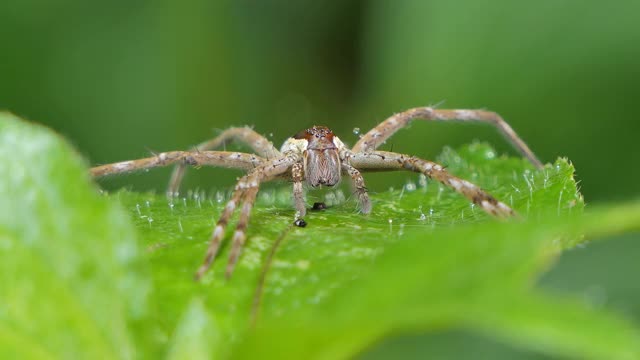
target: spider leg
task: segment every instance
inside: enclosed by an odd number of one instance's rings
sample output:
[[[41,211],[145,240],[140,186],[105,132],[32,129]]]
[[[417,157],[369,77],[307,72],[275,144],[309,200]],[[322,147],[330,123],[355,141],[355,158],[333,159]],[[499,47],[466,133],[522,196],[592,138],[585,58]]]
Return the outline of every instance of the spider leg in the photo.
[[[231,277],[236,264],[246,239],[246,230],[252,209],[254,205],[259,187],[258,181],[250,183],[251,188],[247,189],[244,194],[242,201],[243,204],[238,223],[232,239],[232,245],[226,269],[225,275],[227,279]]]
[[[490,214],[499,217],[504,217],[516,215],[515,211],[505,204],[499,201],[476,185],[456,177],[447,172],[444,167],[436,163],[407,155],[390,152],[378,151],[367,153],[355,153],[350,156],[350,164],[355,167],[361,170],[383,171],[386,170],[407,170],[422,173],[428,177],[436,180],[449,187],[464,196]]]
[[[234,152],[212,151],[195,152],[181,151],[173,151],[156,154],[156,156],[134,160],[120,162],[93,167],[89,170],[92,177],[100,177],[171,165],[179,162],[183,166],[187,165],[196,166],[216,166],[248,170],[252,169],[266,161],[258,155]]]
[[[281,154],[273,145],[269,140],[248,127],[240,128],[229,128],[216,137],[200,144],[195,147],[195,151],[213,150],[234,141],[247,145],[259,156],[269,159],[281,156]],[[170,179],[167,192],[169,196],[176,194],[178,191],[186,170],[185,164],[180,164],[175,167]]]
[[[484,122],[495,126],[512,145],[537,168],[542,168],[543,165],[525,143],[500,115],[494,112],[483,110],[455,110],[435,109],[431,107],[418,107],[394,115],[388,118],[367,133],[353,146],[352,151],[356,153],[369,152],[375,150],[398,130],[408,125],[412,120],[417,119],[431,121]]]
[[[237,186],[232,198],[228,201],[212,233],[207,251],[203,263],[197,271],[194,279],[199,280],[210,267],[212,265],[221,243],[227,225],[236,208],[239,201],[245,191],[246,190]]]
[[[232,241],[232,247],[226,271],[226,277],[230,278],[245,241],[246,236],[245,232],[247,227],[251,211],[257,195],[260,183],[280,177],[291,169],[292,165],[299,160],[294,156],[285,156],[279,158],[261,163],[261,164],[239,180],[231,200],[227,203],[223,212],[215,227],[211,237],[210,244],[207,250],[204,261],[195,274],[195,279],[199,280],[211,266],[219,249],[226,227],[238,204],[242,202],[242,208],[239,220]]]
[[[351,165],[347,163],[342,163],[342,167],[345,172],[351,177],[351,182],[355,192],[358,197],[358,201],[360,206],[360,210],[363,214],[367,214],[371,212],[371,208],[372,206],[368,194],[364,180],[360,172],[356,168]]]
[[[306,214],[306,206],[304,198],[304,187],[303,189],[304,173],[303,164],[299,162],[292,165],[293,192],[294,204],[296,211],[296,219],[304,217]]]

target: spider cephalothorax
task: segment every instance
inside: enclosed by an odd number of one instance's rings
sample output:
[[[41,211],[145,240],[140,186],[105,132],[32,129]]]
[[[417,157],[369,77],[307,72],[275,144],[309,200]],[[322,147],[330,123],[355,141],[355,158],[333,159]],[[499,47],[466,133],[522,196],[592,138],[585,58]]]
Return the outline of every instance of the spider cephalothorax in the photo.
[[[178,163],[172,175],[168,191],[170,197],[177,194],[186,166],[215,166],[240,169],[247,171],[246,175],[240,178],[212,233],[204,262],[195,275],[199,279],[213,263],[225,233],[228,222],[237,208],[241,209],[239,219],[234,232],[226,272],[228,278],[233,272],[246,238],[245,234],[251,211],[261,183],[276,179],[289,179],[293,184],[293,200],[296,211],[296,224],[306,224],[302,218],[306,213],[303,182],[313,187],[337,185],[343,175],[347,176],[358,200],[360,211],[365,214],[371,212],[371,204],[361,171],[407,170],[420,173],[451,188],[490,214],[499,217],[513,216],[515,212],[507,205],[499,201],[477,186],[451,174],[442,166],[436,163],[409,155],[377,150],[389,137],[415,119],[445,121],[473,121],[490,123],[500,130],[513,145],[538,168],[542,167],[541,163],[507,123],[497,113],[481,110],[442,110],[429,107],[419,107],[393,115],[362,136],[350,150],[327,127],[317,126],[302,131],[287,140],[278,151],[271,142],[248,127],[228,129],[215,138],[199,145],[194,151],[176,151],[160,153],[152,157],[100,166],[91,169],[92,176],[97,177]],[[233,140],[243,143],[253,150],[255,154],[221,151],[210,151]]]
[[[286,141],[281,148],[281,152],[294,151],[301,151],[303,160],[303,169],[307,183],[314,188],[320,186],[333,186],[339,183],[341,178],[341,164],[340,151],[345,148],[344,144],[333,133],[329,128],[322,126],[314,126],[314,127],[301,131],[291,138]]]

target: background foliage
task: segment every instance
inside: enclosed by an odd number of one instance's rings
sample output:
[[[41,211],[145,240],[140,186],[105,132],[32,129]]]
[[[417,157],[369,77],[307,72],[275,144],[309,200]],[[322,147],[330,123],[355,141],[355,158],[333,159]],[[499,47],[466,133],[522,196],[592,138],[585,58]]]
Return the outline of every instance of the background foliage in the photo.
[[[567,156],[575,163],[587,203],[637,197],[639,168],[628,164],[638,152],[634,142],[640,127],[633,109],[639,94],[636,85],[640,79],[640,29],[635,25],[640,5],[635,1],[552,1],[528,3],[504,1],[353,1],[337,2],[162,1],[106,2],[7,0],[0,3],[0,39],[4,49],[0,65],[0,107],[46,124],[68,137],[93,164],[143,156],[153,151],[186,148],[231,125],[249,124],[278,143],[292,133],[315,123],[331,126],[347,143],[355,142],[354,128],[365,130],[393,112],[419,105],[439,104],[443,107],[488,108],[502,113],[542,159],[551,162],[558,156]],[[613,308],[640,320],[640,294],[631,277],[640,270],[634,261],[640,251],[635,235],[628,235],[616,241],[593,245],[567,253],[542,282],[542,286],[578,294],[597,306]],[[388,143],[393,149],[433,158],[444,145],[457,145],[477,138],[490,141],[500,151],[511,151],[491,128],[467,125],[417,124]],[[423,337],[404,338],[386,345],[392,351],[434,348],[434,344],[461,341],[487,350],[501,346],[465,333],[451,332]],[[167,172],[160,172],[109,180],[102,185],[110,189],[130,184],[136,189],[164,188]],[[191,171],[187,186],[207,188],[230,185],[237,174],[231,172]],[[368,177],[371,190],[379,192],[407,181],[406,175],[377,175]],[[462,348],[448,347],[449,351],[480,351],[472,346]]]

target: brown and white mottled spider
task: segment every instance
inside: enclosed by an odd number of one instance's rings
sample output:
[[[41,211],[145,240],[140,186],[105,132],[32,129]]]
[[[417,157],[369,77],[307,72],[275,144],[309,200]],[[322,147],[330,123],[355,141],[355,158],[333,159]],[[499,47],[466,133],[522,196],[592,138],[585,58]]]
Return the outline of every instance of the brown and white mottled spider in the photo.
[[[248,127],[228,129],[213,139],[198,145],[194,151],[174,151],[160,153],[152,157],[99,166],[90,169],[92,176],[99,177],[178,163],[170,180],[168,192],[171,196],[177,194],[186,166],[214,166],[246,170],[247,174],[240,178],[212,233],[204,261],[194,276],[199,279],[211,266],[223,239],[226,227],[236,208],[241,206],[240,216],[233,237],[226,273],[227,278],[231,276],[245,241],[245,234],[251,212],[261,183],[276,179],[285,179],[293,182],[293,200],[296,211],[297,224],[305,223],[300,219],[307,213],[304,198],[304,183],[314,188],[323,186],[332,187],[339,183],[343,174],[348,176],[358,200],[360,211],[364,214],[371,212],[371,204],[361,171],[379,171],[406,170],[421,173],[430,178],[438,181],[464,196],[490,214],[501,218],[516,214],[510,207],[496,199],[474,184],[451,175],[439,164],[410,155],[375,150],[393,134],[415,119],[445,121],[469,121],[490,123],[499,129],[518,151],[537,167],[541,168],[542,164],[508,124],[496,113],[483,110],[446,110],[420,106],[391,116],[368,132],[350,149],[327,127],[317,126],[301,131],[287,140],[278,151],[271,142]],[[256,154],[221,151],[210,151],[231,141],[235,141],[248,145]]]

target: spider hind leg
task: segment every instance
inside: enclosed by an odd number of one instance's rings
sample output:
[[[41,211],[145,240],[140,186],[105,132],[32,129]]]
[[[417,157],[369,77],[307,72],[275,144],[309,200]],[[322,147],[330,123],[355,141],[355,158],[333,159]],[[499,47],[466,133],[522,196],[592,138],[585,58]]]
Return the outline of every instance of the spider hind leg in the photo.
[[[512,146],[531,162],[536,168],[540,169],[544,166],[527,145],[501,116],[494,112],[483,110],[478,110],[456,109],[451,110],[443,109],[436,109],[432,107],[420,107],[407,110],[403,112],[393,115],[382,122],[361,137],[359,141],[353,146],[352,151],[357,153],[374,151],[396,132],[405,127],[414,120],[452,122],[467,122],[486,123],[494,126]]]

